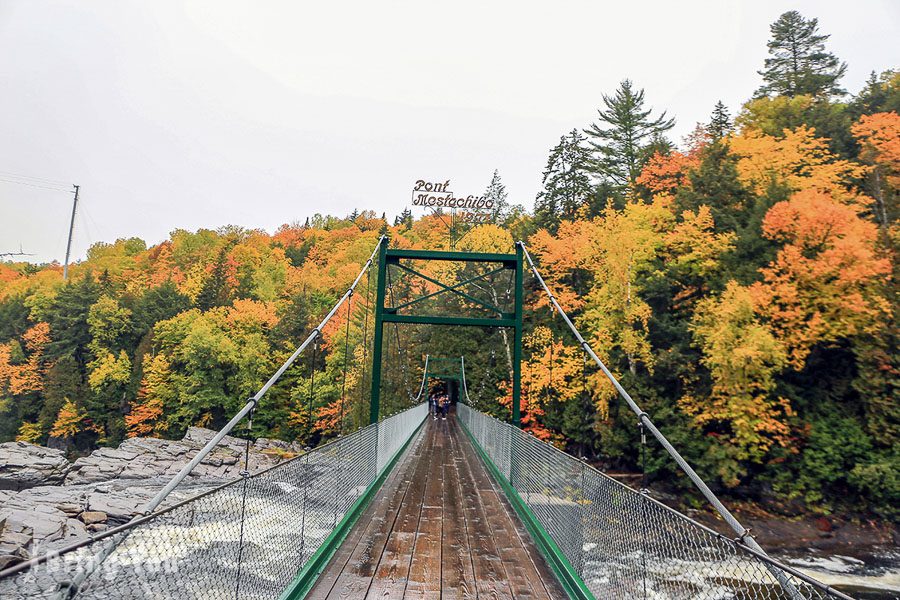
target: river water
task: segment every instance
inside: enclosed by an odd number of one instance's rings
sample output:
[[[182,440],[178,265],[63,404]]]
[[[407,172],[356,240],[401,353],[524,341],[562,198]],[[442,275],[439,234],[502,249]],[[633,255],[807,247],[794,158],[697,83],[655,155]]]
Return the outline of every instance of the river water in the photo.
[[[827,554],[812,548],[802,555],[794,554],[777,556],[778,559],[810,576],[836,588],[859,600],[900,600],[900,548],[878,548],[858,557],[835,554]]]

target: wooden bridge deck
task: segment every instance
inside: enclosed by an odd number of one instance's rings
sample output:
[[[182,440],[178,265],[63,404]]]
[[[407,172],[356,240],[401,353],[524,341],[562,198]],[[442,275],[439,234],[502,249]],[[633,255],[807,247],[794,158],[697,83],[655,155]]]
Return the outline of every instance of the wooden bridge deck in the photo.
[[[566,595],[503,495],[496,487],[453,415],[447,419],[434,421],[429,415],[426,426],[404,456],[324,571],[307,597],[314,599],[361,598],[430,598],[564,599]]]

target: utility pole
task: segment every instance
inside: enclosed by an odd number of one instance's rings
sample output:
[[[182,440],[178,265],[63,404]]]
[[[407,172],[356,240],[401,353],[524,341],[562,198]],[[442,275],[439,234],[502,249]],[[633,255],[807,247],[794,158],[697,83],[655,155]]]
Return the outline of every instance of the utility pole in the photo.
[[[70,222],[64,267],[64,281],[67,280],[68,274],[68,269],[70,254],[74,225],[74,221],[76,213],[80,185],[74,185],[74,198]]]
[[[24,252],[20,243],[20,248],[18,252],[0,252],[0,258],[7,257],[11,258],[17,256],[33,256],[33,253],[24,253]]]

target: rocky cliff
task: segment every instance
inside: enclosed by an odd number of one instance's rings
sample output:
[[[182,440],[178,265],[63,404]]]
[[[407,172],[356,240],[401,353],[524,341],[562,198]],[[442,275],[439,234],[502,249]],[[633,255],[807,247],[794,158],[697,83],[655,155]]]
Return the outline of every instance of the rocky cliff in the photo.
[[[40,553],[55,549],[96,532],[128,521],[176,473],[180,470],[216,432],[192,427],[180,441],[151,438],[134,438],[126,440],[117,448],[101,448],[71,463],[61,451],[21,442],[0,443],[0,569]],[[218,446],[169,497],[169,502],[175,502],[213,486],[238,477],[243,468],[245,440],[227,436]],[[250,446],[250,471],[266,469],[302,451],[299,446],[274,440],[260,439]]]

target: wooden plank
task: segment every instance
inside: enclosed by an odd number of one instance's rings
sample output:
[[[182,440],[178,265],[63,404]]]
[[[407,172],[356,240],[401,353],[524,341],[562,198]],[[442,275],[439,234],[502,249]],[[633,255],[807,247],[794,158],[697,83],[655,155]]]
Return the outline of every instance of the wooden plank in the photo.
[[[432,435],[431,440],[434,447],[431,462],[428,469],[424,501],[413,551],[408,580],[403,598],[430,600],[439,600],[441,596],[442,544],[444,513],[443,490],[443,458],[445,454],[445,439],[443,435]]]
[[[470,542],[472,560],[478,597],[504,599],[510,599],[514,596],[508,582],[508,576],[494,539],[493,533],[489,524],[468,470],[464,453],[465,449],[461,446],[455,421],[450,428],[450,438],[454,448],[453,469],[457,474],[465,520]]]
[[[452,416],[446,420],[428,421],[422,433],[385,483],[381,491],[308,596],[317,600],[340,598],[406,598],[444,600],[484,598],[539,600],[567,598],[563,590],[477,455],[471,443]]]
[[[440,421],[444,425],[442,433],[445,443],[442,465],[444,473],[444,513],[441,585],[442,598],[453,600],[477,598],[477,587],[472,559],[472,551],[462,504],[459,475],[455,462],[458,458],[459,447],[450,436],[448,423],[453,421]]]
[[[413,549],[423,505],[425,486],[434,451],[434,427],[426,427],[426,442],[417,464],[412,482],[404,498],[376,569],[366,598],[399,598],[403,596],[409,573]]]
[[[348,538],[323,573],[307,597],[312,600],[319,600],[327,598],[358,598],[363,596],[369,588],[372,576],[403,499],[413,479],[419,456],[425,444],[423,432],[391,474]]]
[[[516,598],[549,600],[551,596],[547,589],[531,558],[524,548],[523,540],[519,535],[513,522],[514,516],[504,506],[486,470],[468,440],[461,431],[457,431],[460,444],[464,449],[462,453],[465,458],[465,471],[462,479],[478,492],[477,496],[482,508],[486,522],[489,526],[507,574],[507,578],[512,594]]]

